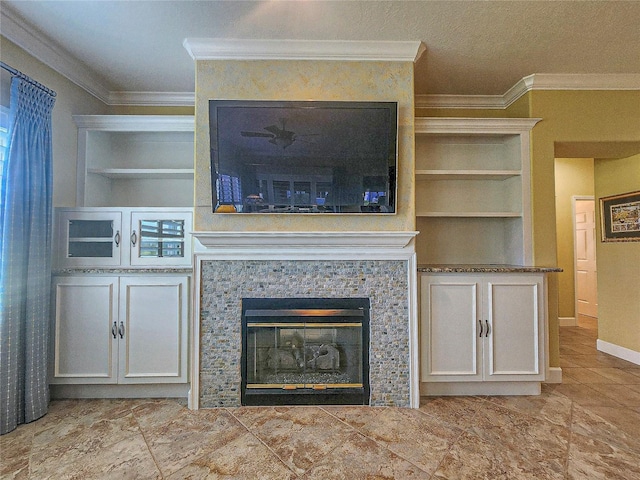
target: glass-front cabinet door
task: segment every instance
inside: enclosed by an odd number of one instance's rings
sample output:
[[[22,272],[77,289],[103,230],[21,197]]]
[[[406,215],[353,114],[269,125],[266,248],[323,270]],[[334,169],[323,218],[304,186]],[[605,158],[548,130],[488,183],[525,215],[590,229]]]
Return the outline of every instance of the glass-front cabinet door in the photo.
[[[63,211],[58,217],[59,246],[58,253],[58,264],[62,266],[74,267],[93,266],[97,265],[104,266],[120,266],[122,259],[122,217],[121,212],[115,211],[87,212],[71,211]]]
[[[131,224],[129,237],[131,252],[131,265],[191,265],[191,248],[190,233],[192,229],[192,212],[176,211],[174,212],[133,212],[131,216]]]

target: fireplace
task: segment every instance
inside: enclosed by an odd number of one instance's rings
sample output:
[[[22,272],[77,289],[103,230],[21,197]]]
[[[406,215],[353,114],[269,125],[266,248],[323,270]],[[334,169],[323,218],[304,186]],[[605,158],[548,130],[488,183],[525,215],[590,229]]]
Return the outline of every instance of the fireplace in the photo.
[[[247,299],[335,299],[342,300],[367,299],[365,305],[311,305],[312,308],[355,310],[364,309],[362,334],[363,356],[362,395],[352,403],[380,406],[418,407],[419,403],[416,288],[417,274],[413,244],[414,232],[331,232],[198,232],[194,234],[205,250],[196,253],[195,290],[198,294],[192,334],[191,363],[193,370],[190,398],[191,408],[239,407],[245,398],[258,393],[243,386],[243,341],[242,311]],[[306,396],[318,404],[337,391],[328,384],[339,382],[296,380],[295,394],[282,388],[287,382],[277,381],[278,388],[271,392],[261,391],[267,395]],[[318,338],[312,349],[330,343],[322,329],[333,328],[325,325],[313,331]],[[306,320],[279,315],[278,322],[317,323],[318,317],[306,316]],[[285,344],[293,338],[295,332],[278,329]],[[300,309],[308,305],[277,305],[266,309]],[[269,384],[263,377],[253,379],[250,383]],[[342,394],[355,393],[348,390],[351,386],[343,386]],[[252,316],[253,323],[260,323],[264,318]],[[272,338],[276,336],[275,326],[270,325]],[[349,324],[355,320],[351,317],[340,321]],[[264,351],[275,346],[267,344]],[[333,357],[329,356],[320,361],[328,361]],[[250,310],[265,310],[254,306]],[[361,382],[349,379],[354,385]],[[338,403],[335,396],[330,403]],[[300,384],[312,387],[299,388]],[[275,403],[276,397],[268,401]]]
[[[369,315],[370,303],[368,298],[242,298],[242,315],[241,398],[242,405],[276,405],[329,404],[369,405]]]

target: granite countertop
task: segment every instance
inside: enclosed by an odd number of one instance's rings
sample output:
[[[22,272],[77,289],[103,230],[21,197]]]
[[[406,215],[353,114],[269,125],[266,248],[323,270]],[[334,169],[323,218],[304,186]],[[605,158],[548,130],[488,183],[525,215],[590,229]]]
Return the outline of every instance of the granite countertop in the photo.
[[[529,266],[497,264],[441,264],[437,265],[431,264],[426,264],[422,265],[418,265],[417,272],[432,273],[547,273],[562,272],[562,269],[558,267],[551,267]]]
[[[52,269],[52,275],[69,275],[92,274],[105,274],[116,275],[139,274],[193,274],[193,267],[174,267],[146,268],[112,267],[77,267],[75,268]]]

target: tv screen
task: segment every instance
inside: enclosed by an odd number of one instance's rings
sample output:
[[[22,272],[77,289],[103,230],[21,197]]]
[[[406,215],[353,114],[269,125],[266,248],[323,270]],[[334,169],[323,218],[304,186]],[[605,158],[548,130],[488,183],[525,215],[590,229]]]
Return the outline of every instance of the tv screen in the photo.
[[[396,205],[397,135],[397,102],[210,100],[210,138],[213,206],[215,210],[245,213],[361,213],[394,214]]]

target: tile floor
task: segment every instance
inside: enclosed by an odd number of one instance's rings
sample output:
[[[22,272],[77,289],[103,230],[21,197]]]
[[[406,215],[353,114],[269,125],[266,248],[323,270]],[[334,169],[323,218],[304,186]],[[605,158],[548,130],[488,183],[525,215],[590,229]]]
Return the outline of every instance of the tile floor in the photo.
[[[640,367],[595,351],[596,328],[588,324],[578,327],[561,327],[561,363],[564,375],[563,385],[545,385],[541,397],[455,397],[423,398],[420,409],[352,407],[248,407],[191,411],[175,400],[78,400],[54,401],[47,416],[0,438],[0,478],[5,479],[279,479],[591,479],[640,479]]]

